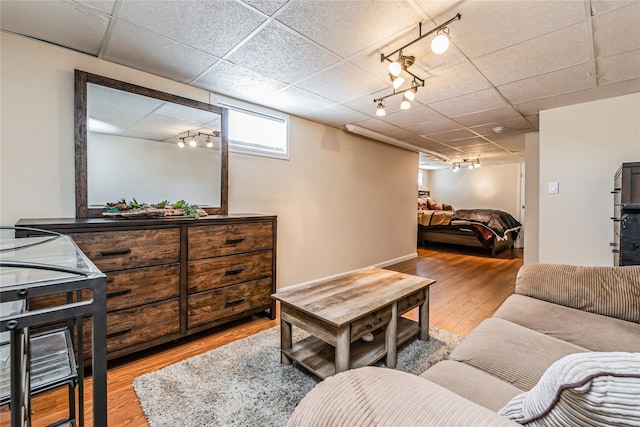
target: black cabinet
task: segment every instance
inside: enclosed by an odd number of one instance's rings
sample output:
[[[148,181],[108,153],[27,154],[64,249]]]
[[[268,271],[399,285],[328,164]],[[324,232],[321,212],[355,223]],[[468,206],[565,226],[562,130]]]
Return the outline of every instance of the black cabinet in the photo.
[[[618,266],[631,265],[640,265],[640,162],[633,163],[623,163],[616,173],[614,180],[614,214],[612,218],[614,227],[614,240],[611,244],[614,257],[614,265]]]

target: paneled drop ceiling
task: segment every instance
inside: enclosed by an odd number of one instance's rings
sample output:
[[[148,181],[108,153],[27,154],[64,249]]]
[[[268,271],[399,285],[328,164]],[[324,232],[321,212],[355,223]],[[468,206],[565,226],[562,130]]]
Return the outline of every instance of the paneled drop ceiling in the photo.
[[[524,133],[538,130],[540,110],[622,95],[640,91],[640,1],[598,0],[445,1],[423,0],[389,1],[238,0],[190,1],[82,0],[0,1],[1,30],[44,41],[221,94],[266,106],[341,129],[353,124],[418,147],[450,156],[450,162],[479,157],[484,164],[504,164],[524,161]],[[431,53],[429,37],[403,50],[417,59],[409,71],[426,80],[410,110],[399,111],[400,95],[387,99],[387,116],[376,118],[373,99],[392,92],[386,64],[380,62],[380,53],[390,53],[419,36],[418,23],[422,23],[423,33],[459,14],[463,17],[449,26],[452,42],[448,51],[439,56]],[[436,165],[440,162],[427,156],[424,161]],[[494,133],[495,127],[504,127],[503,133]]]

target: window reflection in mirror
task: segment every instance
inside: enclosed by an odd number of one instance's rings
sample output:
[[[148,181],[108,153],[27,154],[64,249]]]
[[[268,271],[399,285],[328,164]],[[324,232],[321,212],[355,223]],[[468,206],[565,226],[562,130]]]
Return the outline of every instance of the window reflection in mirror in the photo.
[[[203,207],[221,207],[221,118],[219,114],[94,84],[87,83],[87,195],[89,208],[98,208],[122,198],[150,204],[166,200],[173,202],[181,199]]]

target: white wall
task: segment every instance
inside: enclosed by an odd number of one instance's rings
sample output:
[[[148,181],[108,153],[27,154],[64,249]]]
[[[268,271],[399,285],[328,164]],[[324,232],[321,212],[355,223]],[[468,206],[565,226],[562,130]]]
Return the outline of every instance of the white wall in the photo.
[[[282,287],[374,264],[416,256],[416,222],[415,211],[417,154],[298,118],[291,117],[290,161],[235,154],[230,155],[229,207],[231,213],[250,212],[278,214],[278,286]],[[210,94],[205,91],[57,47],[4,33],[1,33],[1,99],[2,123],[0,144],[1,188],[0,224],[12,225],[21,218],[73,217],[75,210],[74,191],[73,72],[76,68],[206,102]]]
[[[539,262],[562,263],[585,265],[612,265],[613,259],[609,244],[613,237],[613,226],[610,218],[613,214],[613,175],[622,162],[640,161],[640,93],[639,93],[540,112],[540,133],[539,258]],[[548,182],[559,182],[559,194],[548,194]]]
[[[525,154],[526,170],[525,193],[525,215],[523,224],[524,242],[524,262],[525,264],[538,262],[539,258],[539,161],[539,132],[534,132],[525,134]]]
[[[514,218],[519,219],[520,215],[519,187],[520,183],[520,164],[509,164],[508,165],[486,166],[473,170],[463,169],[454,172],[450,169],[435,170],[429,171],[429,184],[432,196],[437,202],[450,204],[456,209],[472,209],[477,208],[502,210],[511,214]]]

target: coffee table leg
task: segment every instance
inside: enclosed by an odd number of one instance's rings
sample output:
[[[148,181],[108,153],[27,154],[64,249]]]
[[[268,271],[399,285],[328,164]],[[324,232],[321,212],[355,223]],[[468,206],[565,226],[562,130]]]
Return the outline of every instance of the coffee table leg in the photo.
[[[350,325],[348,325],[338,330],[337,342],[337,346],[335,350],[335,358],[336,374],[348,370],[350,367]]]
[[[424,341],[429,340],[429,289],[428,286],[425,290],[426,294],[425,302],[419,307],[419,320],[420,330],[419,339]]]
[[[386,344],[385,342],[386,352],[386,366],[389,368],[395,368],[397,361],[397,335],[398,313],[398,308],[396,302],[392,307],[392,314],[390,322],[386,327],[385,332]]]
[[[284,321],[281,317],[280,321],[281,339],[281,350],[289,350],[292,348],[292,327],[291,323]],[[287,356],[281,351],[281,364],[286,365],[291,365],[291,359]]]

